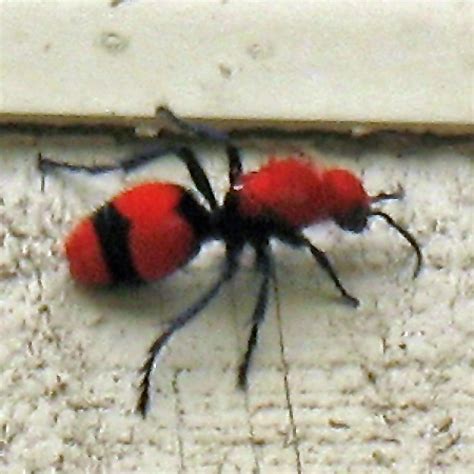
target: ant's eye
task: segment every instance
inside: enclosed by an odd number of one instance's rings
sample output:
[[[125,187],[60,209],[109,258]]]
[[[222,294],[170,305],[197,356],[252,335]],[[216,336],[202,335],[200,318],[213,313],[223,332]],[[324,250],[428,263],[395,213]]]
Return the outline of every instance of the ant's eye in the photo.
[[[363,207],[358,207],[349,213],[345,215],[336,217],[335,221],[342,229],[353,232],[358,233],[362,232],[366,228],[367,224],[367,215],[368,217],[367,209]]]

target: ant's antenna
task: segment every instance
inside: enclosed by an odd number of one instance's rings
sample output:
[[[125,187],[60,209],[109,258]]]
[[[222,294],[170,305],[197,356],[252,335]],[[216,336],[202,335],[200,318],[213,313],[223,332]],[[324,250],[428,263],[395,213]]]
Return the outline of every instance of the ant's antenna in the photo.
[[[412,234],[407,230],[393,220],[391,216],[383,212],[378,210],[373,210],[375,211],[370,211],[369,215],[382,217],[389,225],[397,230],[410,244],[415,251],[417,258],[417,262],[414,273],[413,278],[417,277],[420,271],[422,263],[422,254],[418,243]]]
[[[392,193],[387,193],[383,192],[376,195],[372,197],[370,197],[370,201],[372,204],[387,200],[396,200],[403,199],[405,195],[403,188],[399,185],[398,190]]]

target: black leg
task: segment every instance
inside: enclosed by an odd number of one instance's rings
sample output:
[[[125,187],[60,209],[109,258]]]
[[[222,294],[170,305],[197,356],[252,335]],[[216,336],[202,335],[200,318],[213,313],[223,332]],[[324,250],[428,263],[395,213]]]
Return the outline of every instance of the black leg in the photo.
[[[84,171],[90,174],[99,174],[122,169],[120,164],[116,165],[86,165],[72,164],[65,162],[61,162],[55,161],[45,157],[39,152],[37,157],[38,161],[38,168],[41,173],[45,174],[55,169],[64,169],[75,172],[76,171]]]
[[[224,283],[228,282],[232,277],[237,269],[237,251],[233,252],[229,251],[226,257],[225,266],[220,276],[210,289],[205,293],[192,305],[176,317],[176,318],[162,334],[154,341],[149,350],[148,356],[141,370],[143,375],[140,385],[140,393],[137,405],[137,409],[140,414],[145,417],[149,408],[150,396],[151,376],[158,356],[161,350],[174,333],[190,322],[209,304],[212,299],[216,297]]]
[[[38,166],[41,172],[43,173],[56,169],[66,169],[70,171],[82,171],[92,174],[100,174],[113,171],[123,171],[127,173],[147,164],[168,154],[174,154],[183,161],[187,168],[193,182],[197,189],[207,201],[211,209],[217,208],[217,202],[213,191],[209,181],[202,167],[199,163],[194,153],[190,148],[174,145],[156,144],[147,148],[127,159],[120,162],[115,165],[77,165],[63,162],[59,162],[43,157],[41,153],[38,156]]]
[[[100,174],[115,171],[122,171],[126,173],[130,172],[134,170],[166,155],[171,154],[177,155],[182,159],[178,154],[181,148],[175,145],[169,144],[153,144],[145,148],[141,151],[126,159],[115,164],[105,165],[89,165],[73,164],[65,162],[57,161],[44,157],[40,152],[38,155],[38,167],[41,173],[46,173],[55,169],[65,169],[71,171],[83,171],[89,174]]]
[[[258,269],[262,275],[257,301],[252,316],[252,326],[248,341],[246,352],[238,369],[237,386],[242,389],[246,389],[248,370],[251,362],[252,356],[258,341],[258,334],[259,328],[264,319],[268,302],[269,282],[272,275],[272,265],[271,258],[268,254],[266,249],[257,250],[257,259]]]
[[[160,107],[156,111],[164,116],[172,123],[185,133],[188,133],[198,138],[220,142],[225,142],[229,141],[229,135],[225,132],[212,127],[199,124],[192,124],[176,116],[172,111],[165,107]]]
[[[344,288],[337,275],[328,258],[324,252],[313,245],[312,243],[305,239],[306,241],[305,245],[309,248],[313,256],[321,267],[324,269],[339,290],[341,294],[348,303],[354,307],[357,307],[359,304],[359,300],[355,297],[348,293],[346,289]]]
[[[217,202],[212,188],[210,184],[209,180],[202,167],[199,163],[193,151],[189,148],[183,147],[175,153],[184,161],[193,182],[197,189],[206,200],[213,211],[217,208]]]
[[[329,276],[344,298],[348,303],[354,307],[359,306],[359,300],[355,297],[348,293],[338,278],[337,274],[325,253],[312,244],[306,237],[296,230],[285,228],[281,228],[278,232],[278,237],[283,241],[295,247],[307,247],[317,262]]]
[[[240,154],[238,149],[234,146],[229,144],[226,148],[226,152],[228,157],[229,169],[229,180],[230,188],[234,187],[237,183],[242,173],[242,164]]]
[[[119,163],[116,168],[124,171],[129,172],[163,156],[169,154],[173,154],[182,160],[185,165],[196,188],[207,201],[211,209],[217,208],[217,202],[213,190],[207,177],[194,152],[190,148],[176,145],[157,145],[151,146],[141,152],[136,154],[130,158]]]
[[[164,107],[162,107],[157,110],[164,115],[175,125],[184,132],[189,133],[197,137],[220,142],[227,143],[226,150],[229,163],[229,179],[230,187],[233,187],[240,177],[242,173],[242,165],[239,150],[234,145],[230,144],[230,138],[228,134],[216,129],[202,125],[192,124],[179,118],[170,110]]]

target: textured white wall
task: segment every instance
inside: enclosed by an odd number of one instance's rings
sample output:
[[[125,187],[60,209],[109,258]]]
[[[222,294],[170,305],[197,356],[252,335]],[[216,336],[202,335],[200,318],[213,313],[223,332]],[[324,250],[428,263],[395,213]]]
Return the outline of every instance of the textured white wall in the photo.
[[[90,120],[153,119],[157,107],[165,104],[184,117],[299,122],[366,122],[366,127],[382,123],[392,127],[401,124],[427,127],[474,124],[473,86],[474,68],[474,1],[438,0],[433,7],[425,0],[396,1],[378,0],[308,0],[238,1],[196,0],[125,1],[114,7],[117,2],[80,0],[36,2],[33,9],[30,3],[1,0],[0,5],[0,113],[32,120],[86,117]]]
[[[221,248],[213,245],[185,271],[160,284],[139,291],[99,292],[77,288],[69,279],[60,244],[74,220],[123,187],[123,176],[94,177],[64,174],[47,177],[43,191],[34,158],[38,149],[57,159],[104,160],[126,155],[105,138],[40,138],[5,135],[0,140],[0,452],[0,466],[11,472],[52,472],[99,472],[219,473],[250,472],[274,473],[375,472],[472,472],[474,468],[473,436],[474,414],[473,348],[474,280],[474,168],[472,144],[455,146],[421,139],[384,142],[373,138],[360,142],[341,137],[318,140],[316,144],[262,144],[264,150],[304,149],[311,153],[322,153],[329,164],[338,163],[362,173],[369,191],[392,190],[400,183],[406,188],[406,201],[387,204],[386,209],[418,237],[425,257],[425,267],[416,282],[410,278],[415,259],[408,245],[381,222],[363,236],[349,236],[330,226],[309,234],[329,253],[345,285],[362,300],[357,311],[343,305],[332,285],[306,254],[277,247],[279,298],[271,304],[251,373],[247,395],[235,390],[235,367],[244,348],[256,282],[248,256],[240,276],[202,316],[173,339],[154,376],[158,391],[146,422],[132,412],[136,401],[137,372],[150,342],[175,313],[206,287],[217,271]],[[171,158],[126,178],[129,182],[154,176],[187,183],[186,171]],[[225,161],[221,150],[199,149],[219,193],[225,189]],[[265,153],[244,149],[246,167],[255,167]]]
[[[329,164],[338,163],[362,173],[369,191],[394,190],[400,182],[406,188],[406,201],[385,206],[419,238],[426,264],[418,280],[411,281],[414,258],[408,244],[379,221],[363,236],[349,236],[330,226],[310,231],[311,237],[330,254],[346,287],[362,300],[357,311],[343,305],[332,285],[306,254],[277,246],[279,290],[268,311],[246,395],[235,390],[235,368],[244,350],[256,286],[250,255],[245,255],[242,273],[201,318],[174,338],[154,375],[157,392],[147,421],[134,414],[139,369],[151,341],[174,315],[206,287],[218,270],[222,249],[214,244],[176,277],[139,291],[101,292],[80,289],[69,280],[61,242],[75,220],[131,182],[153,176],[188,183],[185,170],[171,158],[129,176],[92,177],[66,174],[49,176],[43,186],[33,160],[38,150],[60,160],[107,160],[127,155],[129,147],[117,148],[108,137],[29,136],[3,133],[0,139],[0,467],[9,472],[205,473],[474,472],[474,384],[473,380],[474,246],[473,230],[474,185],[473,144],[402,136],[382,139],[319,138],[305,143],[259,143],[259,150],[244,149],[246,167],[256,167],[269,151],[302,150],[323,155]],[[247,119],[246,125],[262,120],[351,127],[363,132],[378,124],[399,128],[466,130],[473,125],[473,0],[427,2],[335,1],[225,1],[95,2],[79,0],[36,3],[0,0],[0,122],[22,120],[39,123],[81,120],[88,124],[100,121],[139,123],[154,116],[156,107],[165,104],[188,118]],[[226,190],[226,168],[221,149],[199,148],[219,195]]]

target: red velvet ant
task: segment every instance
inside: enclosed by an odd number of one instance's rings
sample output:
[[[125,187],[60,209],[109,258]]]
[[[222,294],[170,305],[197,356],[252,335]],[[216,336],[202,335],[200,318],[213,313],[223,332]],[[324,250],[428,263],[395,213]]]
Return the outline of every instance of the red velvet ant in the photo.
[[[345,290],[325,253],[313,245],[302,233],[302,228],[331,218],[344,230],[359,233],[366,229],[369,217],[380,216],[407,240],[416,252],[417,260],[414,277],[418,275],[422,262],[422,255],[416,239],[387,214],[372,206],[384,200],[402,198],[402,192],[382,193],[371,197],[366,193],[360,180],[350,171],[338,168],[326,169],[302,157],[275,158],[255,171],[243,173],[239,151],[225,134],[202,127],[184,123],[168,112],[171,119],[184,129],[197,135],[225,142],[229,166],[229,189],[222,204],[218,204],[208,179],[191,148],[179,145],[156,146],[115,166],[84,166],[55,162],[39,155],[39,166],[42,171],[59,168],[100,173],[115,170],[130,171],[168,153],[175,153],[186,165],[195,187],[207,202],[209,209],[200,204],[189,190],[177,184],[155,181],[137,185],[121,193],[77,224],[66,240],[66,253],[73,278],[82,283],[103,285],[122,283],[129,284],[161,279],[184,265],[198,253],[202,243],[212,239],[222,240],[226,248],[226,255],[222,271],[213,285],[189,307],[179,314],[168,327],[152,344],[142,370],[143,375],[137,409],[144,417],[149,409],[151,376],[156,359],[163,347],[174,333],[194,319],[220,291],[221,287],[233,277],[238,267],[238,258],[246,243],[255,249],[257,270],[262,274],[246,351],[238,369],[238,387],[246,387],[248,370],[268,301],[269,285],[274,276],[270,239],[275,238],[293,247],[309,249],[316,262],[323,268],[348,303],[356,307],[359,301]]]

